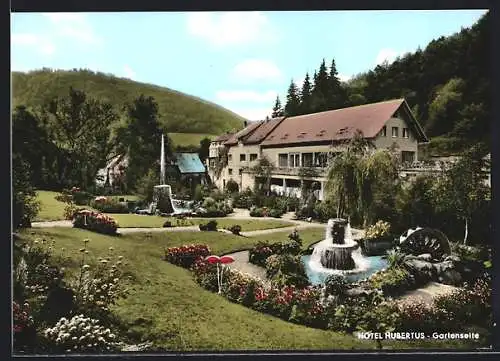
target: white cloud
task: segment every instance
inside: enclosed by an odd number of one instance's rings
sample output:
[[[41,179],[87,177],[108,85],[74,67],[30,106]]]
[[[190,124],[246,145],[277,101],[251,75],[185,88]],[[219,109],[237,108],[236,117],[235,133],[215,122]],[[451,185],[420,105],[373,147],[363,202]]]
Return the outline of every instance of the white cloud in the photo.
[[[272,102],[276,99],[278,93],[275,91],[269,91],[260,93],[255,91],[247,90],[234,90],[230,91],[222,90],[216,93],[216,97],[218,101],[227,102],[234,102],[243,101],[259,103]]]
[[[352,75],[338,74],[338,78],[343,82],[346,82],[352,78]]]
[[[123,70],[124,75],[128,78],[132,80],[135,78],[136,74],[128,65],[124,65]]]
[[[235,12],[215,13],[202,12],[200,13],[189,13],[187,16],[187,24],[188,32],[193,35],[204,39],[216,46],[222,46],[246,44],[258,41],[267,41],[273,38],[274,32],[266,16],[259,12]]]
[[[102,39],[95,33],[84,14],[78,13],[45,13],[44,16],[51,22],[55,36],[66,37],[86,44],[97,45],[102,43]]]
[[[52,55],[55,51],[55,46],[51,40],[48,37],[40,35],[29,33],[16,33],[11,35],[11,43],[14,47],[15,45],[20,46],[25,46],[34,47],[39,52],[45,55]]]
[[[387,48],[385,48],[380,50],[376,57],[375,64],[376,65],[380,65],[386,62],[389,64],[393,62],[398,56],[401,56],[405,53],[402,51],[397,51],[393,49]]]
[[[267,108],[243,108],[237,109],[227,108],[229,109],[237,114],[238,114],[246,119],[251,120],[263,120],[267,117],[265,116],[271,117],[272,110],[272,106]]]
[[[248,59],[240,63],[235,66],[232,71],[231,76],[234,80],[240,82],[263,81],[276,81],[282,79],[282,74],[279,68],[272,61],[260,59]]]

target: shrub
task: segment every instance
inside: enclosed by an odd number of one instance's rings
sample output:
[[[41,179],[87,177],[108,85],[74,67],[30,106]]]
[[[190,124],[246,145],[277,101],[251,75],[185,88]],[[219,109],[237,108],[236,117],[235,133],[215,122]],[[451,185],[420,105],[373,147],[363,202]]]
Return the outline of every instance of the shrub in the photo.
[[[274,255],[270,256],[266,261],[266,275],[276,287],[290,286],[293,285],[299,288],[303,288],[309,285],[309,281],[306,274],[304,265],[300,257],[284,253],[286,254]]]
[[[254,247],[249,250],[249,262],[260,266],[265,266],[265,265],[267,258],[273,254],[273,251],[270,246],[267,242],[258,242]]]
[[[93,200],[90,202],[90,206],[95,209],[103,213],[129,213],[129,209],[127,205],[127,204],[119,202],[112,198],[107,198],[104,200]]]
[[[242,229],[240,225],[234,225],[230,227],[229,230],[230,231],[234,234],[236,235],[240,235],[240,233]]]
[[[29,352],[33,349],[35,341],[36,330],[34,328],[34,323],[33,318],[30,313],[29,306],[27,303],[21,306],[18,302],[12,301],[13,311],[13,337],[14,349],[17,351],[22,351]]]
[[[116,222],[113,218],[97,212],[86,210],[81,210],[75,214],[73,222],[73,226],[76,228],[81,228],[104,234],[115,235],[117,231],[118,226]]]
[[[89,205],[89,203],[94,196],[90,193],[83,191],[82,191],[78,188],[73,188],[71,192],[72,197],[72,201],[77,205]]]
[[[200,224],[199,227],[200,231],[217,231],[217,222],[214,220],[210,220],[208,223],[204,224]]]
[[[326,279],[324,283],[326,295],[343,295],[345,292],[348,286],[346,280],[344,276],[340,275],[330,274]]]
[[[282,210],[278,209],[274,208],[276,209],[271,209],[269,212],[269,216],[275,218],[281,218],[284,212]]]
[[[405,254],[401,252],[398,250],[388,250],[387,253],[387,260],[390,268],[393,268],[402,266],[404,262],[405,258]]]
[[[379,220],[373,225],[367,228],[366,232],[365,233],[365,238],[368,239],[384,239],[388,237],[389,236],[390,228],[390,224],[381,220]]]
[[[237,182],[230,178],[226,184],[226,192],[231,193],[229,194],[236,193],[237,193],[239,189]]]
[[[213,198],[209,197],[205,199],[202,205],[205,211],[199,212],[199,216],[204,217],[224,217],[228,214],[232,213],[233,211],[232,207],[228,203],[224,201],[215,201]]]
[[[54,197],[57,201],[65,203],[71,203],[73,202],[73,198],[71,194],[64,193],[60,193],[62,194],[59,194]]]
[[[193,244],[188,246],[187,245],[179,247],[173,247],[165,249],[165,253],[164,260],[176,265],[186,268],[192,267],[197,260],[206,258],[210,253],[210,248],[206,245],[199,244],[195,245]]]
[[[194,280],[204,288],[210,291],[214,292],[218,292],[217,269],[217,265],[206,262],[203,258],[199,257],[194,262],[191,268],[193,275]]]
[[[74,219],[76,214],[84,209],[79,207],[72,203],[70,203],[65,206],[63,215],[66,220],[72,220]]]
[[[314,214],[317,219],[323,222],[325,222],[329,219],[334,218],[336,218],[337,215],[336,210],[337,212],[337,207],[329,200],[324,200],[326,201],[321,201],[316,203],[314,207]]]
[[[52,346],[53,351],[58,351],[62,353],[67,352],[78,352],[89,353],[108,352],[115,351],[119,349],[118,343],[116,341],[116,336],[112,333],[110,329],[106,329],[99,324],[99,320],[95,319],[87,318],[80,314],[72,317],[71,319],[61,318],[54,327],[45,329],[44,334],[50,346]]]
[[[368,280],[368,284],[373,288],[381,290],[386,296],[396,296],[416,287],[416,283],[415,278],[409,271],[404,268],[400,267],[396,267],[392,268],[389,268],[383,271],[373,274]]]
[[[253,217],[263,217],[267,216],[267,211],[263,208],[253,208],[250,212],[250,216]]]
[[[254,204],[254,197],[253,192],[249,189],[248,189],[244,191],[233,195],[233,206],[237,208],[241,208],[250,209]]]

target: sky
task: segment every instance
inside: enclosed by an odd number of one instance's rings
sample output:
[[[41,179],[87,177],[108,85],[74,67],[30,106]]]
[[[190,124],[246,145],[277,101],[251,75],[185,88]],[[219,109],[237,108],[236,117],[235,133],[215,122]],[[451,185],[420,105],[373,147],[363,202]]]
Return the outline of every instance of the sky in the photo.
[[[250,120],[263,119],[270,114],[277,94],[284,103],[287,88],[292,80],[300,86],[306,73],[313,74],[324,58],[328,66],[334,58],[340,80],[347,80],[357,74],[370,70],[384,61],[392,62],[396,57],[426,46],[431,40],[452,34],[474,24],[487,10],[430,10],[426,11],[331,11],[297,12],[206,12],[202,13],[176,12],[108,13],[12,13],[11,18],[11,70],[16,71],[27,71],[44,67],[56,69],[85,68],[170,88],[216,103]]]

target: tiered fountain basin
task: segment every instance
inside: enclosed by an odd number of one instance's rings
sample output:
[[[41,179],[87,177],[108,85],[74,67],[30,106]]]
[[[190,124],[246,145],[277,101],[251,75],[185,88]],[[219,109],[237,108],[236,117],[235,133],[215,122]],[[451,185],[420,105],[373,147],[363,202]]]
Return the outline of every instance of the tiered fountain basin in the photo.
[[[306,255],[302,257],[309,279],[312,284],[322,284],[330,274],[334,274],[343,275],[348,282],[356,282],[367,278],[372,274],[387,267],[387,261],[381,256],[366,257],[362,255],[361,249],[353,238],[349,222],[343,219],[330,219],[327,226],[325,239],[315,245],[311,255]]]

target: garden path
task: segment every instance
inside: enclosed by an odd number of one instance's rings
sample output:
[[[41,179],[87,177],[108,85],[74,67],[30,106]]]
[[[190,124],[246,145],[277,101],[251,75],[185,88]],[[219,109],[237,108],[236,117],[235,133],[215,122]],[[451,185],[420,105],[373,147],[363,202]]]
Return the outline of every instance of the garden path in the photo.
[[[460,289],[451,285],[447,285],[435,282],[430,282],[424,287],[411,291],[400,297],[397,300],[401,302],[410,302],[414,300],[420,300],[429,305],[432,305],[434,299],[439,296],[449,294],[456,290]]]

